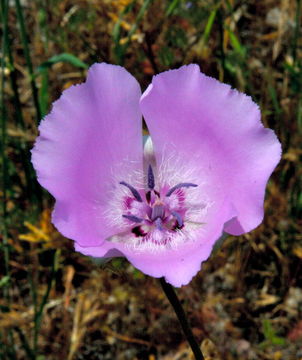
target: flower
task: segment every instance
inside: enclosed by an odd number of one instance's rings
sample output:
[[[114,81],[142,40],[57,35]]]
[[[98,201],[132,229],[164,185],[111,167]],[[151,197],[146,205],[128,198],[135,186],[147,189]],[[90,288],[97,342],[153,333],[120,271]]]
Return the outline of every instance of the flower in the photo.
[[[272,130],[263,127],[258,106],[247,96],[201,73],[197,65],[190,65],[162,73],[154,77],[151,84],[142,95],[137,81],[122,67],[102,63],[93,65],[84,84],[73,86],[66,90],[39,126],[40,134],[32,151],[32,161],[37,172],[39,182],[57,199],[52,221],[63,235],[75,241],[75,249],[84,254],[96,257],[124,256],[136,267],[145,273],[155,277],[165,277],[167,281],[175,286],[186,285],[199,270],[202,262],[208,258],[215,242],[224,232],[235,235],[240,235],[257,227],[263,219],[263,202],[267,180],[280,158],[281,151],[280,144]],[[151,133],[143,148],[142,126],[142,114]]]

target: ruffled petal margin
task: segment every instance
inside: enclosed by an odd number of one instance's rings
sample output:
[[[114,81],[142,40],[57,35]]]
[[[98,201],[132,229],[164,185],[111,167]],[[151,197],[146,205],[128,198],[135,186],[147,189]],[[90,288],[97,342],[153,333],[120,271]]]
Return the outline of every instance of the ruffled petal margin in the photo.
[[[114,230],[106,222],[103,215],[106,210],[108,195],[112,181],[112,171],[124,165],[126,160],[134,170],[142,167],[142,157],[141,114],[139,108],[139,102],[141,91],[138,82],[122,67],[103,63],[94,65],[89,69],[86,83],[69,87],[54,104],[52,110],[41,123],[39,128],[40,134],[32,151],[32,161],[37,173],[40,184],[48,190],[56,199],[56,203],[53,218],[54,224],[63,235],[76,241],[82,246],[94,246],[102,244],[105,238],[113,234]]]
[[[188,65],[176,70],[171,70],[155,76],[152,82],[143,95],[141,101],[141,109],[149,129],[157,156],[171,148],[175,148],[189,160],[193,155],[199,154],[201,166],[210,169],[220,184],[225,190],[225,194],[230,200],[238,215],[226,224],[225,231],[234,235],[238,235],[250,231],[259,225],[263,218],[263,207],[266,183],[268,179],[281,157],[281,145],[273,131],[262,126],[259,108],[248,96],[230,88],[231,87],[201,73],[198,65]]]

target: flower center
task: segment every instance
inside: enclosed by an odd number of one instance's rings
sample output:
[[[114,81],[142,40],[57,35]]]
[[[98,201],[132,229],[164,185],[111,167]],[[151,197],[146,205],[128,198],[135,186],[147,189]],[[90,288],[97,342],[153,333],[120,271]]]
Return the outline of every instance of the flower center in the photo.
[[[183,183],[178,183],[171,187],[165,186],[159,189],[156,188],[155,178],[153,170],[149,164],[147,176],[147,190],[139,191],[134,187],[124,181],[120,181],[120,185],[124,186],[129,190],[129,195],[125,197],[124,201],[125,213],[121,216],[131,225],[131,232],[137,237],[145,237],[150,234],[157,235],[154,237],[164,241],[168,238],[157,232],[175,232],[181,229],[185,226],[185,217],[187,210],[185,189],[199,186],[195,184],[187,182]]]

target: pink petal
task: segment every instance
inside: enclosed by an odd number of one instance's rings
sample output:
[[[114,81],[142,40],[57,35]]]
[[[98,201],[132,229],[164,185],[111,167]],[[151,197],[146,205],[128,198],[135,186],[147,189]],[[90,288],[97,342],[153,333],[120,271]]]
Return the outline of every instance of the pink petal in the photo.
[[[125,241],[121,243],[112,243],[107,241],[100,247],[87,247],[83,248],[76,244],[75,246],[76,250],[90,256],[99,257],[111,257],[125,255],[130,262],[137,268],[146,274],[155,277],[165,277],[168,282],[174,286],[178,287],[188,284],[201,268],[201,263],[209,257],[215,242],[223,233],[223,224],[234,215],[232,209],[230,209],[227,201],[217,201],[215,205],[210,210],[206,218],[206,222],[199,231],[198,236],[195,240],[186,242],[177,248],[173,249],[168,248],[162,252],[153,252],[152,250],[147,252],[135,251],[127,246],[131,241],[130,237],[134,235],[129,235],[129,242]],[[222,220],[220,223],[215,222],[216,217]],[[114,244],[114,251],[112,249]]]
[[[206,260],[210,256],[213,246],[223,232],[223,222],[231,218],[232,214],[227,202],[225,201],[216,204],[208,215],[206,224],[202,227],[194,241],[190,241],[173,250],[168,250],[161,254],[141,254],[140,256],[133,254],[127,254],[127,258],[134,266],[150,276],[157,277],[165,277],[166,281],[174,286],[179,287],[188,284],[201,268],[201,263]],[[222,220],[219,224],[215,220],[216,215]]]
[[[127,163],[128,168],[135,170],[142,167],[142,153],[141,116],[138,103],[141,93],[139,85],[135,79],[122,67],[102,63],[93,65],[89,70],[87,81],[80,85],[72,86],[64,92],[60,99],[53,104],[52,112],[44,118],[39,128],[40,134],[32,151],[32,161],[37,172],[40,184],[48,190],[56,199],[56,204],[53,219],[54,223],[62,234],[76,241],[83,246],[94,246],[103,243],[104,239],[116,231],[106,223],[104,216],[106,209],[108,194],[114,187],[112,179],[116,170],[121,172]]]
[[[141,101],[141,108],[152,138],[157,158],[160,159],[161,153],[178,150],[189,161],[193,158],[203,168],[209,169],[218,186],[222,187],[237,213],[237,217],[226,224],[225,231],[237,235],[252,230],[260,224],[263,218],[263,204],[266,184],[270,175],[280,159],[281,151],[280,144],[273,131],[263,127],[258,106],[247,96],[201,73],[197,65],[189,65],[176,70],[165,72],[154,77],[152,83],[143,95]]]
[[[106,241],[101,245],[103,246],[91,246],[87,247],[87,246],[84,247],[75,242],[75,251],[80,252],[85,255],[97,258],[105,258],[122,257],[125,255],[119,251],[112,246],[112,243]]]
[[[124,255],[130,261],[132,265],[146,274],[155,277],[165,277],[168,282],[174,286],[178,287],[188,284],[201,268],[201,263],[209,257],[216,240],[222,235],[224,222],[231,218],[234,214],[232,209],[230,209],[227,201],[222,201],[216,203],[210,211],[207,217],[207,221],[200,230],[197,237],[192,241],[185,242],[180,246],[174,249],[167,248],[164,252],[151,251],[141,252],[139,249],[137,252],[128,246],[131,243],[133,234],[129,234],[129,241],[123,236],[123,242],[119,243],[112,243],[107,241],[100,247],[80,247],[77,243],[74,248],[86,255],[97,257],[111,257]]]

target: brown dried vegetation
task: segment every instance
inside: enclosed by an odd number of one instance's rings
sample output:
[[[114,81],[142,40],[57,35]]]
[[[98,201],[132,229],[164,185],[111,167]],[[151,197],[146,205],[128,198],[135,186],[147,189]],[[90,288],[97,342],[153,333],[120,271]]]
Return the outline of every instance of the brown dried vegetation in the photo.
[[[63,89],[84,79],[86,70],[74,60],[46,62],[53,56],[67,52],[88,65],[96,61],[122,64],[146,87],[153,74],[186,63],[197,62],[204,72],[250,94],[261,106],[264,124],[274,129],[283,145],[283,158],[268,185],[264,223],[254,231],[241,237],[228,237],[203,266],[201,271],[188,286],[181,288],[178,292],[207,360],[260,359],[302,359],[302,198],[301,191],[302,77],[301,2],[285,0],[211,1],[76,0],[24,1],[22,5],[41,112],[45,113]],[[72,241],[64,238],[52,227],[50,219],[51,199],[39,189],[28,166],[28,152],[37,133],[37,107],[33,100],[30,74],[19,29],[19,20],[14,1],[9,1],[8,24],[10,50],[6,50],[5,61],[3,65],[5,112],[5,151],[3,156],[6,178],[1,191],[4,215],[1,274],[0,285],[0,359],[115,359],[119,360],[134,359],[190,359],[191,355],[175,317],[156,280],[143,275],[125,261],[117,259],[103,265],[73,251]],[[4,253],[9,248],[9,259]],[[39,70],[44,63],[44,72]]]

